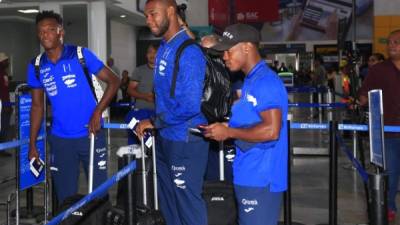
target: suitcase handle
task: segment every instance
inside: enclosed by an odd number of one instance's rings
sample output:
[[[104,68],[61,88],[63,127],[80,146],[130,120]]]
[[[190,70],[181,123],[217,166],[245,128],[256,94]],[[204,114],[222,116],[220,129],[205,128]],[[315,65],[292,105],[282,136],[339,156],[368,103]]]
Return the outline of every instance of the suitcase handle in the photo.
[[[145,132],[149,133],[151,136],[152,143],[151,147],[152,151],[153,171],[153,181],[154,205],[154,209],[157,210],[159,209],[158,203],[158,199],[157,174],[156,158],[155,137],[155,129],[146,129]],[[145,145],[144,138],[142,135],[141,140],[141,151],[142,159],[141,157],[142,167],[142,173],[143,193],[143,204],[148,207],[147,200],[147,181],[145,167],[146,169],[145,154]]]
[[[154,197],[154,206],[155,210],[157,210],[159,209],[158,204],[158,196],[157,175],[156,170],[157,172],[156,161],[156,153],[155,144],[156,146],[155,137],[155,131],[153,128],[152,135],[152,150],[153,168],[153,179]]]
[[[94,147],[95,137],[93,133],[90,133],[90,151],[89,168],[88,185],[88,193],[91,193],[93,190],[93,173],[94,155]]]
[[[219,179],[220,181],[224,181],[225,180],[224,173],[224,145],[223,141],[219,141],[219,171]]]
[[[148,206],[147,199],[147,186],[146,171],[145,154],[145,147],[144,138],[142,135],[141,140],[141,156],[142,170],[142,174],[143,192],[143,203],[146,207]]]

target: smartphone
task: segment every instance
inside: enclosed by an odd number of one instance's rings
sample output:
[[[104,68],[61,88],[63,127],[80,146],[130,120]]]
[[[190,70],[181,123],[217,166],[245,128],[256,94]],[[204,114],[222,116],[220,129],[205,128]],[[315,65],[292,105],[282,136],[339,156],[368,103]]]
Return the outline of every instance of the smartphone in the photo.
[[[206,124],[200,124],[202,125],[198,125],[197,127],[203,134],[205,131],[205,127],[208,125]]]
[[[190,132],[198,134],[202,134],[202,130],[198,128],[189,128]]]
[[[30,162],[30,169],[33,174],[36,178],[39,177],[44,168],[44,163],[40,158],[36,159],[37,158],[32,158]]]
[[[205,130],[205,126],[208,126],[206,125],[202,125],[204,124],[200,125],[199,125],[195,128],[189,128],[190,132],[197,134],[204,134]]]

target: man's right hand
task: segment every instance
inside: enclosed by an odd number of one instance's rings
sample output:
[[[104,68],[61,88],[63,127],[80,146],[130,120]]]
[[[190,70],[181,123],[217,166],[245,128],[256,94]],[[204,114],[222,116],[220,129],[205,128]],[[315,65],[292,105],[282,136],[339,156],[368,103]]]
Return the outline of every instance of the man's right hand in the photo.
[[[146,129],[151,129],[155,127],[151,124],[151,123],[149,119],[144,120],[140,121],[136,128],[136,133],[139,139],[143,138],[144,132]]]
[[[39,153],[36,147],[36,146],[31,147],[33,146],[31,146],[29,150],[29,151],[28,155],[29,161],[33,158],[34,158],[38,159],[39,157]]]

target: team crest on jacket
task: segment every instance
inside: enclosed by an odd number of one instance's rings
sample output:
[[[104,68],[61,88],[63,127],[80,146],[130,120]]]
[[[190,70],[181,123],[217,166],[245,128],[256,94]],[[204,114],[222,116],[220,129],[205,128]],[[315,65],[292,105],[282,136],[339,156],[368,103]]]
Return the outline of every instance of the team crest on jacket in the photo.
[[[161,60],[159,64],[158,71],[159,69],[159,73],[162,77],[163,76],[165,75],[165,71],[167,66],[167,62],[165,60]]]
[[[68,88],[72,88],[77,86],[76,79],[76,75],[74,74],[68,74],[70,75],[66,75],[62,77],[62,79],[64,83]]]

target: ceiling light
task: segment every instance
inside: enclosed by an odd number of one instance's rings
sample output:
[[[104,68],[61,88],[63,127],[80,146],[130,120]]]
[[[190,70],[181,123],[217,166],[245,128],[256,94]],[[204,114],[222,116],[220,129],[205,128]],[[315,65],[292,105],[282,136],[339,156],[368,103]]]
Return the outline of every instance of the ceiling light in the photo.
[[[125,18],[127,16],[125,15],[120,15],[121,18]]]
[[[37,13],[40,11],[36,9],[26,9],[24,10],[18,10],[18,12],[26,14]]]

